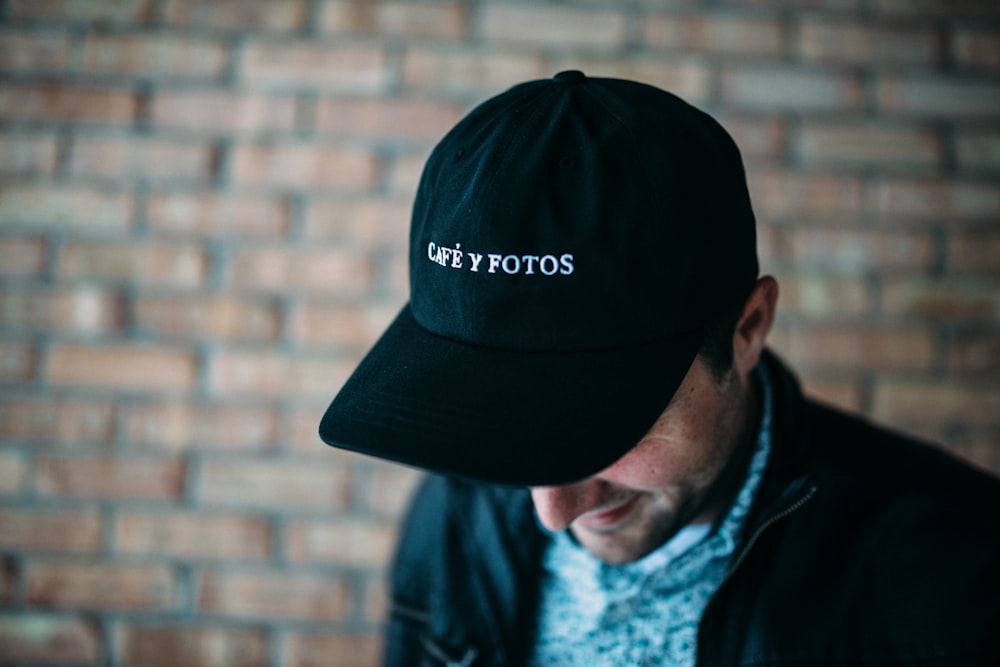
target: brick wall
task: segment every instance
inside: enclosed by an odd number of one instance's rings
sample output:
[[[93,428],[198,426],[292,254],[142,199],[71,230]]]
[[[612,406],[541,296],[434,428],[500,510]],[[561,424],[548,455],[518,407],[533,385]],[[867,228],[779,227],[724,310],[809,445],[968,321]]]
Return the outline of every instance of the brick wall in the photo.
[[[314,434],[326,402],[406,297],[405,243],[409,206],[423,160],[436,139],[475,103],[518,81],[568,68],[636,78],[666,87],[720,117],[744,151],[761,231],[763,264],[784,286],[774,347],[797,366],[809,392],[900,427],[919,430],[980,465],[1000,471],[1000,7],[984,0],[725,0],[529,2],[254,0],[0,0],[0,664],[292,667],[372,664],[384,591],[380,577],[416,473],[327,449]]]

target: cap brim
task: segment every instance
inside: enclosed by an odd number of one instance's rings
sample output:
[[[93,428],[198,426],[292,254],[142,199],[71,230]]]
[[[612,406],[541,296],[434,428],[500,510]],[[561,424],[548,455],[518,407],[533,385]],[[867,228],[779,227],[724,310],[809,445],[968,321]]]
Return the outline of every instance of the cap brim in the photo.
[[[553,353],[499,350],[467,345],[435,335],[418,325],[407,305],[363,360],[326,411],[320,426],[320,437],[330,445],[437,472],[503,484],[536,486],[569,483],[602,471],[638,443],[667,406],[694,359],[703,337],[697,333],[667,338],[644,344],[607,350]]]

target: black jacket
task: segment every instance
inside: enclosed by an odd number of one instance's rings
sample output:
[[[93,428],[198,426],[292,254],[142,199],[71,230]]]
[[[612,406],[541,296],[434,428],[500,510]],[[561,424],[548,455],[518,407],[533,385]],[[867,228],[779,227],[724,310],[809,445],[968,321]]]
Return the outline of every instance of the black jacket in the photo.
[[[698,666],[917,666],[921,667],[1000,666],[1000,480],[970,468],[941,451],[804,399],[795,380],[771,354],[767,356],[775,397],[771,458],[729,573],[707,606],[698,631]],[[417,494],[402,535],[392,575],[392,607],[386,637],[386,665],[522,665],[532,646],[545,534],[537,527],[528,491],[429,477]]]

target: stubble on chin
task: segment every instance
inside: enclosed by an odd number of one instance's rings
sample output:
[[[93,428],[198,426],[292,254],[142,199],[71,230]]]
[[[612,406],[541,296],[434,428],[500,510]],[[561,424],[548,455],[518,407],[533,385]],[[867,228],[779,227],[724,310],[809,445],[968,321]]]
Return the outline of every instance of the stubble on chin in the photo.
[[[620,525],[604,529],[571,526],[570,531],[578,543],[586,549],[596,558],[610,565],[621,565],[637,561],[667,542],[693,518],[694,511],[682,507],[679,511],[660,506],[654,494],[645,497],[645,502],[637,510],[634,516],[630,517]]]

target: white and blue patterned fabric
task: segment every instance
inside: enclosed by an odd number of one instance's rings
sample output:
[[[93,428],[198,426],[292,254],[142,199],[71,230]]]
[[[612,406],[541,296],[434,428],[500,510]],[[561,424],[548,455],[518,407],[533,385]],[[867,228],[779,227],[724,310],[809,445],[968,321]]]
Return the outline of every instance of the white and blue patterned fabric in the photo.
[[[637,562],[616,566],[602,563],[575,542],[567,530],[556,534],[545,553],[537,639],[530,665],[537,667],[608,666],[691,667],[695,664],[697,627],[708,602],[729,569],[738,538],[766,466],[770,448],[772,402],[770,383],[762,366],[756,371],[764,399],[761,427],[744,484],[724,520],[715,524],[689,525],[678,532],[672,539]]]

